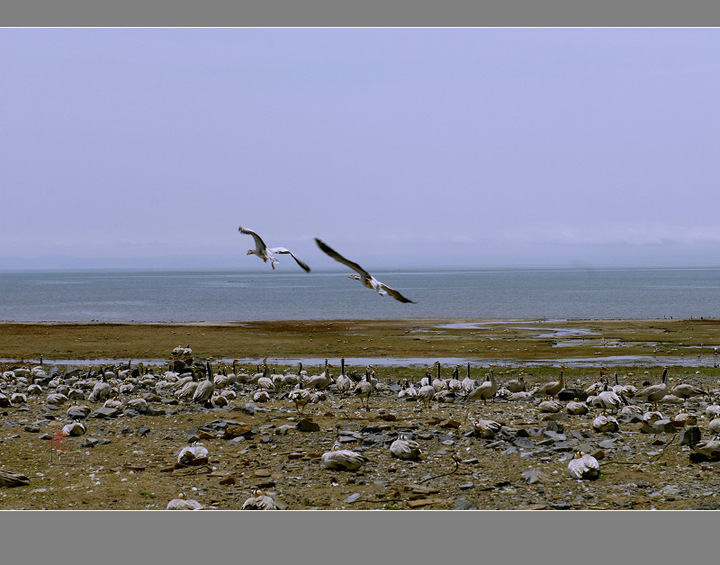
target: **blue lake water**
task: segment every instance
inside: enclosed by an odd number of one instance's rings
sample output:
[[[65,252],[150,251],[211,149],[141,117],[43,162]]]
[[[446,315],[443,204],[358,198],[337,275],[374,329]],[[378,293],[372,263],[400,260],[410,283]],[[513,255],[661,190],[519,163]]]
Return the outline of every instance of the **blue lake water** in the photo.
[[[214,322],[265,320],[435,318],[532,319],[720,318],[720,269],[703,269],[516,269],[380,271],[372,273],[380,280],[414,300],[417,304],[403,304],[387,296],[381,296],[349,278],[347,271],[286,274],[281,272],[136,270],[40,271],[0,272],[0,321],[157,322]]]

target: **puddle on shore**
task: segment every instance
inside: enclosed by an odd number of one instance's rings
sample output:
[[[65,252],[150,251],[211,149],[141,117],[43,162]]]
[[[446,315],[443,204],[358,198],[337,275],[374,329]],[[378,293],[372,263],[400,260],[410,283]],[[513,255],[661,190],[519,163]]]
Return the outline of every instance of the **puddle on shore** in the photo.
[[[502,367],[540,367],[565,365],[570,368],[613,366],[656,366],[717,367],[720,361],[716,355],[688,356],[616,355],[579,358],[542,359],[528,360],[519,359],[444,357],[345,357],[346,367],[365,367],[370,364],[379,367],[414,367],[423,368],[431,366],[437,361],[443,366],[465,365],[469,362],[473,368],[486,367],[492,364]],[[67,360],[52,361],[45,358],[44,367],[83,367],[105,365],[127,365],[127,359]],[[285,367],[293,367],[302,362],[305,369],[324,366],[324,358],[267,358],[268,366]],[[239,365],[260,365],[264,360],[260,358],[221,358],[216,360],[229,365],[236,360]],[[151,366],[168,366],[168,359],[132,359],[133,368],[139,363]],[[0,362],[8,364],[16,363],[26,366],[39,364],[39,360],[25,360],[21,363],[16,359],[0,359]],[[340,358],[328,358],[330,363],[339,371]]]

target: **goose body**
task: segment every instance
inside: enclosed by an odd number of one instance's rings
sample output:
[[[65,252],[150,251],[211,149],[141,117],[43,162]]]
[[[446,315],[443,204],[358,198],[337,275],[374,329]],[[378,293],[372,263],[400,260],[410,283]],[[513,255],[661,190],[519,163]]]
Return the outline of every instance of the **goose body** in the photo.
[[[597,459],[591,455],[578,451],[568,465],[568,472],[572,478],[580,480],[594,480],[598,478],[600,474],[600,468]]]
[[[565,385],[564,380],[564,369],[567,367],[563,365],[561,368],[560,373],[559,379],[557,381],[553,381],[542,384],[538,389],[537,394],[542,395],[548,396],[553,398],[563,389]]]
[[[467,395],[467,399],[482,399],[485,406],[487,404],[487,400],[494,397],[498,390],[499,385],[494,376],[492,367],[489,372],[489,381],[484,381],[475,389]]]
[[[363,376],[361,381],[356,385],[353,391],[355,395],[360,397],[363,407],[365,407],[366,411],[369,411],[369,398],[371,394],[374,387],[370,381],[370,376],[369,372],[366,372],[366,375]],[[363,403],[363,398],[365,400]]]
[[[592,426],[595,431],[603,433],[610,432],[614,432],[618,431],[619,427],[618,421],[615,417],[611,416],[606,412],[604,412],[597,416],[593,421]]]
[[[369,273],[358,264],[345,258],[318,238],[314,238],[316,243],[320,249],[332,258],[341,263],[347,266],[359,274],[348,275],[349,277],[359,281],[366,287],[377,292],[381,295],[389,295],[400,302],[405,303],[414,303],[414,301],[407,298],[398,291],[377,280]]]
[[[586,403],[580,401],[577,397],[574,400],[567,403],[566,408],[567,413],[573,415],[583,415],[588,413],[588,407]]]
[[[166,508],[168,510],[199,510],[203,509],[203,505],[199,502],[192,499],[188,499],[184,493],[180,493],[177,498],[171,500],[168,504]]]
[[[657,403],[665,397],[668,391],[666,381],[668,370],[669,369],[665,368],[662,375],[662,382],[656,385],[649,386],[636,393],[635,398],[646,400],[653,403],[656,410],[657,410]]]
[[[366,457],[359,453],[349,450],[338,450],[323,453],[321,457],[321,462],[326,469],[334,470],[357,471],[369,461]]]
[[[274,254],[289,254],[302,269],[309,273],[311,271],[310,267],[285,247],[277,247],[269,248],[258,234],[252,230],[239,226],[239,232],[253,237],[255,244],[255,248],[247,250],[247,255],[254,254],[265,262],[270,261],[272,269],[275,270],[275,265],[279,262]]]
[[[246,499],[241,509],[246,510],[277,510],[278,508],[273,497],[260,490],[255,490],[250,498]]]
[[[406,434],[399,434],[398,438],[390,445],[391,456],[404,460],[418,460],[421,453],[421,451],[419,443],[413,440],[407,439]]]
[[[496,421],[485,419],[476,419],[471,422],[473,426],[475,435],[483,438],[490,439],[494,438],[497,433],[502,429],[502,425]]]
[[[209,360],[206,364],[206,379],[199,383],[192,397],[192,402],[204,404],[209,402],[212,397],[215,390],[214,381],[210,363]]]

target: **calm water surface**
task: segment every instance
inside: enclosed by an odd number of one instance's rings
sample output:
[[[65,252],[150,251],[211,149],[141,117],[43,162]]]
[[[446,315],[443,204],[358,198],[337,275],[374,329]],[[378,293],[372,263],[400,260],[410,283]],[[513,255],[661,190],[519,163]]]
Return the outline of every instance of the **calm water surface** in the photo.
[[[417,304],[403,304],[365,288],[357,281],[347,278],[347,271],[287,274],[278,272],[218,271],[173,271],[117,270],[0,272],[0,321],[159,322],[243,321],[262,320],[437,318],[546,319],[720,318],[720,269],[486,269],[482,270],[426,270],[373,272],[377,278],[414,300]]]

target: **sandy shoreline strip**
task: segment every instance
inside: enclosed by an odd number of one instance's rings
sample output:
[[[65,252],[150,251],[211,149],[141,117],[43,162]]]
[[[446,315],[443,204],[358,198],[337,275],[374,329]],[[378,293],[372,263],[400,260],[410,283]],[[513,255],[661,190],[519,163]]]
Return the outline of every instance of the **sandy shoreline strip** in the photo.
[[[0,359],[26,359],[42,357],[46,359],[169,359],[173,347],[190,345],[195,355],[201,358],[258,359],[269,358],[458,358],[482,361],[502,359],[522,361],[623,356],[714,359],[720,346],[720,321],[707,319],[672,320],[570,320],[434,318],[428,319],[363,320],[308,320],[176,323],[54,322],[0,322]]]

